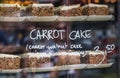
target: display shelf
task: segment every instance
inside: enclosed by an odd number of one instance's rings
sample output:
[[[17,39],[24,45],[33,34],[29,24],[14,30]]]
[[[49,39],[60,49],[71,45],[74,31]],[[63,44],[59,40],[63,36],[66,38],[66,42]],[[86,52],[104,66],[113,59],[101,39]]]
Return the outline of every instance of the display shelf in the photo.
[[[0,73],[18,73],[22,71],[22,69],[13,69],[9,70],[0,70]]]
[[[87,69],[100,68],[106,68],[111,67],[113,63],[110,63],[106,64],[77,64],[71,65],[57,66],[51,67],[37,68],[25,68],[24,70],[27,72],[43,72],[56,71],[68,70],[73,69]]]
[[[113,63],[108,63],[110,64],[101,64],[103,65],[99,64],[89,64],[85,67],[89,69],[94,68],[104,68],[111,67]]]
[[[40,16],[42,17],[36,16],[27,16],[26,19],[26,21],[31,22],[52,22],[57,20],[58,16]]]
[[[113,15],[91,15],[87,17],[86,21],[107,21],[114,20],[115,19]]]
[[[60,21],[85,21],[86,20],[88,16],[69,16],[71,17],[63,16],[59,16],[57,20]]]
[[[62,16],[58,17],[58,21],[72,21],[70,22],[75,21],[107,21],[114,20],[114,16],[112,15],[92,15],[88,16],[80,16],[66,17],[60,17]]]
[[[114,16],[112,15],[101,15],[95,16],[97,15],[93,15],[89,16],[69,16],[71,17],[63,16],[40,16],[42,17],[36,16],[31,16],[17,17],[2,17],[1,15],[0,20],[0,22],[59,22],[57,21],[63,22],[61,21],[65,22],[80,21],[109,21],[114,20]]]
[[[28,68],[13,70],[1,70],[0,73],[18,73],[23,71],[23,70],[29,73],[36,72],[44,72],[57,71],[67,70],[74,69],[87,69],[100,68],[106,68],[111,67],[113,63],[110,63],[106,64],[78,64],[70,65],[58,66],[50,67],[36,68]]]
[[[1,16],[0,18],[0,22],[21,22],[25,21],[26,17],[5,17]]]
[[[75,65],[70,65],[60,66],[56,67],[56,70],[60,70],[58,71],[64,70],[77,69],[85,69],[87,65],[88,64],[73,64]]]
[[[44,68],[27,68],[23,70],[26,70],[26,72],[44,72],[55,71],[55,70],[59,71],[73,69],[84,69],[86,66],[86,64],[74,64],[76,65],[71,65],[57,66]]]

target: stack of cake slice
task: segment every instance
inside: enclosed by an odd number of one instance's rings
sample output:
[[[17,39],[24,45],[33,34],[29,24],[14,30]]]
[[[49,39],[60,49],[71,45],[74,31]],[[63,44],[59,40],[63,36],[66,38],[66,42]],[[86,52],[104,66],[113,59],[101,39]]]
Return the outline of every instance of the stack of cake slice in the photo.
[[[21,63],[22,68],[33,68],[31,67],[37,68],[42,67],[46,67],[47,64],[47,67],[50,67],[51,63],[50,65],[50,55],[46,53],[24,53],[26,54],[22,54],[21,57],[22,65]]]
[[[80,5],[81,4],[78,4],[76,5],[64,6],[60,9],[58,13],[59,13],[60,16],[81,16],[82,14],[82,9]]]
[[[27,13],[31,13],[29,14],[27,15],[36,16],[53,16],[54,14],[54,5],[52,4],[33,4],[27,8]]]
[[[0,16],[20,16],[20,14],[21,6],[18,4],[0,4]]]
[[[2,54],[0,54],[0,69],[19,69],[20,67],[20,57],[16,55]]]
[[[108,5],[104,5],[96,4],[88,4],[82,7],[83,10],[82,11],[83,16],[84,15],[109,15],[109,10]]]
[[[81,62],[85,64],[103,64],[107,63],[107,57],[105,52],[100,51],[94,52],[96,51],[85,51],[87,54],[83,57],[81,57]]]
[[[71,65],[76,64],[80,64],[81,63],[80,60],[80,54],[76,52],[68,52],[70,53],[66,52],[57,52],[59,53],[55,53],[54,56],[57,57],[56,60],[57,58],[56,63],[55,65],[58,66]]]

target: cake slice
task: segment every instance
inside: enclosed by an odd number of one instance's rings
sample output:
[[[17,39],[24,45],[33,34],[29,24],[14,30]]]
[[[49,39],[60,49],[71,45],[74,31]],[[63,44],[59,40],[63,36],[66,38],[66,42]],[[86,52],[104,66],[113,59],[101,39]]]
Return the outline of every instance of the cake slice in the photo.
[[[71,65],[76,64],[80,64],[80,54],[77,52],[69,52],[71,53],[63,52],[57,52],[59,53],[55,53],[54,56],[58,58],[55,59],[57,60],[55,64],[57,66]]]
[[[0,54],[0,69],[19,69],[20,67],[20,57],[16,55],[4,54]]]
[[[82,9],[80,5],[81,4],[78,4],[76,5],[64,6],[60,9],[58,13],[59,13],[60,16],[81,16],[82,14]]]
[[[50,67],[50,55],[46,53],[26,53],[21,55],[22,61],[23,64],[21,64],[22,68],[33,68],[46,67],[47,64],[47,67]]]
[[[18,4],[0,4],[0,16],[20,16],[21,6]]]
[[[104,5],[96,4],[90,4],[92,3],[88,4],[82,7],[83,11],[82,12],[83,15],[109,15],[109,10],[108,5]]]
[[[96,51],[98,52],[92,51],[84,51],[88,54],[84,56],[84,54],[82,58],[81,56],[81,62],[87,64],[103,64],[107,63],[107,57],[105,53],[101,51]]]
[[[53,16],[54,14],[54,5],[52,4],[33,4],[27,8],[27,13],[31,12],[30,13],[29,15],[34,16]]]

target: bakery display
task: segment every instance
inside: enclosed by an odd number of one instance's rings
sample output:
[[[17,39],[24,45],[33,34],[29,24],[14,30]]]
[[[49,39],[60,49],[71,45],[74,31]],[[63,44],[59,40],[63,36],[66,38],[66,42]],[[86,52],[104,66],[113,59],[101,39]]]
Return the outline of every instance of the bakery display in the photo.
[[[28,6],[23,6],[25,7],[18,5],[20,4],[0,4],[0,17],[1,15],[0,20],[2,22],[18,22],[16,21],[20,22],[24,21],[27,22],[31,21],[32,22],[46,22],[59,21],[63,22],[74,21],[105,21],[114,20],[114,15],[113,17],[114,11],[115,13],[114,9],[115,10],[113,6],[111,9],[110,5],[108,8],[108,5],[92,4],[90,3],[85,5],[81,7],[81,5],[79,4],[72,5],[66,6],[67,5],[55,7],[54,6],[52,3],[42,4],[32,3],[32,4]],[[97,4],[97,2],[99,0],[95,0]],[[89,16],[91,15],[96,15],[94,16]],[[111,13],[112,15],[110,15]],[[12,20],[9,20],[10,19]]]
[[[21,67],[24,68],[33,68],[34,67],[35,68],[44,67],[48,66],[46,67],[50,67],[50,54],[42,53],[24,53],[26,54],[22,54],[21,57],[21,63],[22,61]]]
[[[14,16],[20,16],[20,14],[21,6],[18,4],[0,4],[0,16],[11,16],[9,17]]]
[[[107,63],[107,58],[105,53],[101,51],[96,52],[94,51],[84,51],[88,54],[83,57],[81,57],[81,63],[90,64],[103,64]]]
[[[9,69],[19,69],[20,67],[20,57],[16,55],[12,55],[4,54],[0,54],[0,69],[4,69],[2,70]]]
[[[88,4],[82,7],[83,11],[82,9],[82,14],[85,15],[109,15],[109,10],[108,5],[104,5],[96,4],[90,4],[92,3]]]
[[[76,52],[69,52],[71,53],[63,52],[57,52],[59,53],[55,53],[54,56],[58,58],[55,59],[57,60],[55,65],[57,66],[70,65],[76,64],[80,64],[80,54]]]
[[[29,14],[27,15],[36,16],[53,16],[54,14],[54,5],[52,4],[33,4],[27,8],[27,13],[31,13]]]
[[[85,69],[86,67],[89,68],[100,68],[109,67],[114,63],[107,63],[107,58],[104,52],[100,51],[96,52],[92,51],[84,51],[86,52],[81,51],[65,50],[60,50],[59,52],[55,53],[25,53],[19,56],[15,55],[5,54],[0,54],[0,69],[2,72],[6,72],[10,73],[11,70],[13,72],[18,70],[21,69],[21,70],[17,72],[19,72],[23,70],[27,71],[28,72],[33,72],[33,71],[37,72],[48,71],[52,71],[56,69],[57,66],[58,70],[69,70],[70,68],[77,69]],[[51,57],[53,58],[54,56],[54,61],[51,62]],[[54,63],[54,66],[51,65]],[[7,70],[9,71],[4,71]],[[86,53],[88,54],[85,54]]]
[[[58,12],[58,14],[61,16],[81,16],[82,14],[82,9],[80,5],[81,4],[77,4],[77,5],[63,6]]]

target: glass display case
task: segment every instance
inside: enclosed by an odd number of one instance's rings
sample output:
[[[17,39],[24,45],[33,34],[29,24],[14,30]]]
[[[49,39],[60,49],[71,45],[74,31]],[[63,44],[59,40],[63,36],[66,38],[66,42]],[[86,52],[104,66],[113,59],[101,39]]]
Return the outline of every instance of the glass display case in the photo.
[[[0,4],[0,61],[0,78],[89,78],[87,77],[94,78],[119,78],[120,68],[119,45],[120,35],[119,37],[120,21],[120,2],[116,0],[59,0],[6,0],[2,0]]]

